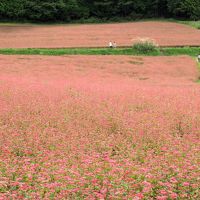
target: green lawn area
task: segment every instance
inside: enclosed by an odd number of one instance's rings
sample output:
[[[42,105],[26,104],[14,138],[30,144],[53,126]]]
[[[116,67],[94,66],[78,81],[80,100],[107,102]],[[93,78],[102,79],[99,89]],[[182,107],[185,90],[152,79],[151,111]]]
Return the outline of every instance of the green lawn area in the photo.
[[[56,56],[63,55],[132,55],[153,56],[164,56],[183,55],[187,55],[195,57],[199,54],[200,54],[200,47],[186,47],[180,48],[182,47],[179,47],[175,48],[161,48],[149,53],[145,54],[136,51],[131,48],[118,48],[114,49],[104,48],[76,48],[56,49],[0,49],[0,54],[9,55],[53,55],[58,55]]]
[[[198,21],[176,21],[179,23],[185,24],[191,26],[195,28],[200,29],[200,20]]]
[[[169,22],[179,23],[183,24],[188,25],[195,28],[200,29],[200,20],[197,21],[179,20],[168,18],[170,19],[160,18],[150,18],[152,19],[148,19],[132,20],[133,21],[122,19],[118,22],[114,21],[101,21],[103,22],[98,21],[94,22],[89,20],[83,21],[76,21],[68,23],[58,22],[51,23],[47,22],[45,23],[41,23],[23,22],[0,22],[0,26],[2,25],[6,26],[10,26],[27,25],[62,25],[64,24],[69,25],[88,24],[98,24],[115,23],[131,22],[135,22],[152,21]]]

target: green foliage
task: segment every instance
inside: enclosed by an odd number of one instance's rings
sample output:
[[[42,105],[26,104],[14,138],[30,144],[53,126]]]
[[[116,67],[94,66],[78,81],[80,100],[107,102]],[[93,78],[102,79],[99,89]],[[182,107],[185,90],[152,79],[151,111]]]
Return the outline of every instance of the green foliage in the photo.
[[[190,18],[196,20],[200,19],[200,1],[198,0],[186,0],[182,1],[182,7],[185,12],[189,17]]]
[[[112,19],[116,20],[122,18],[134,20],[134,19],[152,17],[179,17],[187,19],[191,19],[196,20],[200,19],[200,5],[199,0],[133,0],[0,0],[0,20],[11,20],[15,21],[20,20],[26,21],[49,22],[61,21],[66,22],[70,22],[74,20],[86,21],[91,18],[91,21],[98,21],[98,19],[103,21]]]
[[[0,3],[0,17],[2,18],[6,18],[13,19],[22,18],[24,15],[26,11],[25,8],[25,4],[26,0],[1,0]]]
[[[64,2],[60,1],[55,2],[57,3],[52,3],[52,1],[48,0],[41,1],[39,0],[31,1],[33,0],[27,0],[25,4],[26,11],[24,17],[29,20],[38,21],[49,21],[53,20],[54,22],[57,18],[58,19],[60,11],[61,12],[63,12],[65,6]]]
[[[135,43],[134,42],[133,49],[134,50],[137,52],[141,54],[149,54],[149,53],[158,51],[158,47],[152,42],[150,41],[146,41],[142,42],[144,41],[139,41]]]
[[[200,4],[199,0],[168,0],[168,6],[169,12],[171,12],[172,13],[174,17],[180,17],[187,18],[191,19],[196,20],[200,19]]]
[[[193,27],[197,29],[200,29],[200,21],[190,21],[186,20],[188,21],[176,21],[180,23],[186,24]]]
[[[0,49],[0,54],[9,55],[47,55],[51,56],[68,55],[141,55],[146,56],[144,55],[159,56],[169,56],[186,55],[193,56],[196,60],[196,56],[200,53],[200,47],[187,47],[181,48],[160,48],[159,52],[158,50],[151,52],[147,54],[141,53],[137,51],[132,48],[118,48],[114,49],[104,48],[83,48],[77,49],[79,48],[63,49]]]

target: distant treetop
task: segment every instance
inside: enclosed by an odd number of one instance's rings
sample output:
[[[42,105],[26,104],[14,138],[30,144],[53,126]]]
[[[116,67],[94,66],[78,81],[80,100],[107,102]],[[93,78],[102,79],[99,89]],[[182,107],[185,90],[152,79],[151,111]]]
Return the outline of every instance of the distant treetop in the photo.
[[[137,19],[152,17],[170,17],[187,19],[198,20],[200,19],[200,4],[199,0],[0,0],[0,20],[19,21],[49,22],[63,21],[64,22],[71,22],[76,20],[85,21],[89,20],[98,21],[115,20],[124,19],[128,19],[132,20]]]

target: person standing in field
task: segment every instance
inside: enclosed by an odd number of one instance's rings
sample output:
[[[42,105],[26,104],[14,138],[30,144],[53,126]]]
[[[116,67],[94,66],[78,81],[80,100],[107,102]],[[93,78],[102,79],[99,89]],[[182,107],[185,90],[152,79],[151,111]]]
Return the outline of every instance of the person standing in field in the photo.
[[[200,62],[200,53],[197,57],[197,61]]]
[[[116,42],[113,43],[113,48],[116,48],[117,46]]]
[[[109,44],[109,48],[113,48],[113,44],[110,40]]]

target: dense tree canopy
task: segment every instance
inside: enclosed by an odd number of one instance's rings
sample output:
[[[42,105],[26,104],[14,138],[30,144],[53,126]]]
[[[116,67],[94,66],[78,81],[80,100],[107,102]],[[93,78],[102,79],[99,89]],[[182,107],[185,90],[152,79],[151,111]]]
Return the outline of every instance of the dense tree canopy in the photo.
[[[75,20],[84,20],[94,18],[101,20],[105,20],[122,18],[133,19],[152,17],[174,17],[192,19],[196,20],[200,19],[200,4],[199,0],[0,0],[0,20],[11,20],[18,21],[16,20],[45,21],[60,21],[69,22]]]

